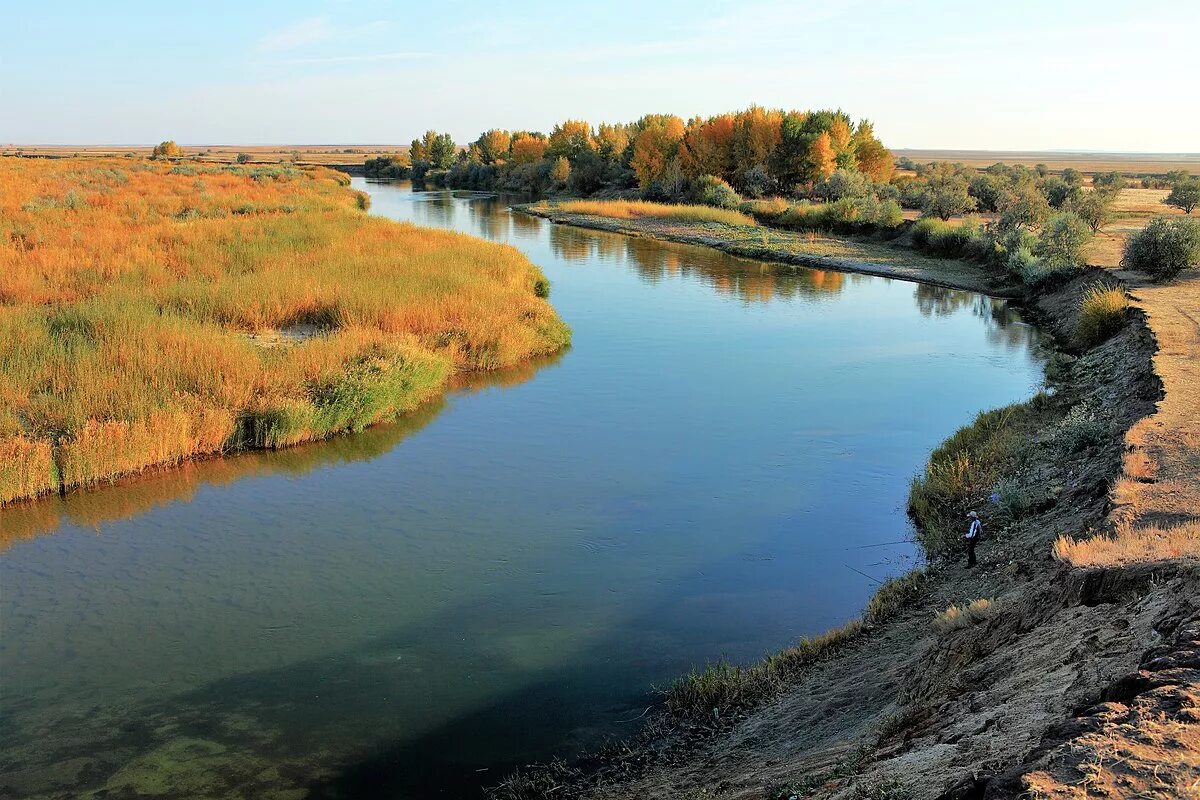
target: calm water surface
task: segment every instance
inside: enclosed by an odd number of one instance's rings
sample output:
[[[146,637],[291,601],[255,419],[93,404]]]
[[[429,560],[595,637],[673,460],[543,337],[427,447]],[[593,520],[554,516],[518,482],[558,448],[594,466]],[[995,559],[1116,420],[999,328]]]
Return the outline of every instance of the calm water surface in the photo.
[[[910,535],[902,508],[909,480],[934,445],[980,410],[1030,396],[1041,379],[1035,333],[1003,305],[975,294],[819,270],[778,278],[764,265],[701,249],[566,228],[512,213],[497,200],[357,181],[373,197],[373,213],[507,242],[527,253],[553,282],[552,302],[574,330],[574,347],[557,357],[500,375],[481,376],[401,423],[319,445],[195,464],[119,486],[0,512],[0,796],[78,796],[107,789],[111,796],[459,796],[500,777],[506,765],[572,753],[633,729],[655,686],[714,656],[749,659],[846,620],[860,610],[873,586],[852,568],[880,578],[907,568],[916,554],[908,545],[865,547]]]

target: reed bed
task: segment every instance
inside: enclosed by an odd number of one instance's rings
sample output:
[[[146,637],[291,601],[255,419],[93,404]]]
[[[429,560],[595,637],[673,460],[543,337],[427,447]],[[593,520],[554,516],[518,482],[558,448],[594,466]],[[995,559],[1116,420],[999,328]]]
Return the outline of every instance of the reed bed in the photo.
[[[545,276],[514,248],[368,216],[343,175],[323,168],[242,167],[116,159],[0,160],[0,503],[117,477],[153,465],[244,447],[279,447],[350,431],[405,413],[436,394],[455,371],[499,369],[566,346],[570,333],[546,301]]]
[[[574,200],[557,203],[555,209],[562,212],[622,219],[654,218],[690,222],[711,222],[729,225],[756,226],[756,220],[739,211],[702,205],[670,204],[636,200]]]

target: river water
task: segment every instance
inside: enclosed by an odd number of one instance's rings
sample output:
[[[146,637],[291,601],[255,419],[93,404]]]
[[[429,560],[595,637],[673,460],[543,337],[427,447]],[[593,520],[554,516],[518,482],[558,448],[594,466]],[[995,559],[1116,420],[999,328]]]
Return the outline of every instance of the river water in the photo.
[[[526,253],[552,279],[552,303],[575,332],[570,351],[521,369],[468,379],[446,397],[401,422],[322,444],[196,463],[120,485],[0,511],[0,796],[220,797],[467,796],[515,763],[571,755],[633,729],[657,688],[709,658],[751,659],[855,616],[880,578],[908,569],[917,558],[909,537],[903,506],[909,481],[934,445],[981,410],[1026,398],[1040,385],[1041,360],[1035,332],[1001,302],[964,292],[826,270],[777,277],[768,266],[705,249],[567,228],[511,212],[500,200],[355,180],[373,196],[372,213],[510,243]]]

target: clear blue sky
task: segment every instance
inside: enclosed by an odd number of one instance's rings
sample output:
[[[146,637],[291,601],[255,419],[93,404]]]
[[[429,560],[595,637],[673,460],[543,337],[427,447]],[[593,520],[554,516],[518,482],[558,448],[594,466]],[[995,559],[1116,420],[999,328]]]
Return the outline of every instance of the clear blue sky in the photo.
[[[1015,2],[802,0],[727,2],[475,2],[446,0],[406,3],[372,0],[85,2],[4,0],[0,25],[0,143],[150,143],[170,137],[184,143],[403,143],[431,126],[467,141],[487,127],[548,129],[556,120],[627,121],[651,111],[692,116],[759,104],[792,108],[841,107],[853,116],[873,119],[882,141],[893,147],[1115,150],[1169,152],[1200,152],[1200,77],[1196,59],[1200,0]]]

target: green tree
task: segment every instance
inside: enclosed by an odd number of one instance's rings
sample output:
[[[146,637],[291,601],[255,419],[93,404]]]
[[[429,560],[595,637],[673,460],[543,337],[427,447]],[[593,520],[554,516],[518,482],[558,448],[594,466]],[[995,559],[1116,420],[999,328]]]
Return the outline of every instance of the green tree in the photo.
[[[249,154],[244,152],[238,152],[235,158],[235,162],[238,164],[244,164],[249,162],[251,158]]]
[[[1061,212],[1051,217],[1042,229],[1034,253],[1052,269],[1073,269],[1083,264],[1083,248],[1091,239],[1093,234],[1087,223],[1075,214],[1070,212]]]
[[[435,136],[429,147],[429,155],[428,160],[433,167],[441,169],[447,169],[453,166],[456,157],[457,147],[449,133],[443,133]]]
[[[1005,192],[1000,202],[1001,215],[998,222],[1001,231],[1008,232],[1035,227],[1043,223],[1050,216],[1050,207],[1045,195],[1032,183],[1024,182]]]
[[[1068,210],[1072,211],[1089,226],[1093,233],[1097,232],[1112,219],[1112,206],[1116,196],[1116,192],[1100,188],[1094,188],[1091,192],[1083,193],[1068,205]]]
[[[969,194],[969,183],[964,176],[955,172],[942,171],[931,175],[921,198],[921,209],[924,216],[936,216],[943,220],[966,213],[976,208],[976,200]]]
[[[1165,204],[1179,208],[1189,215],[1195,207],[1200,204],[1200,178],[1188,178],[1175,183],[1169,195],[1163,200]]]
[[[1147,272],[1160,282],[1171,280],[1183,270],[1200,264],[1200,221],[1182,218],[1172,219],[1158,215],[1144,229],[1131,237],[1126,244],[1122,261],[1122,266]]]
[[[1124,175],[1116,171],[1112,171],[1095,175],[1093,179],[1093,185],[1095,189],[1103,191],[1117,193],[1127,185],[1127,181]]]

